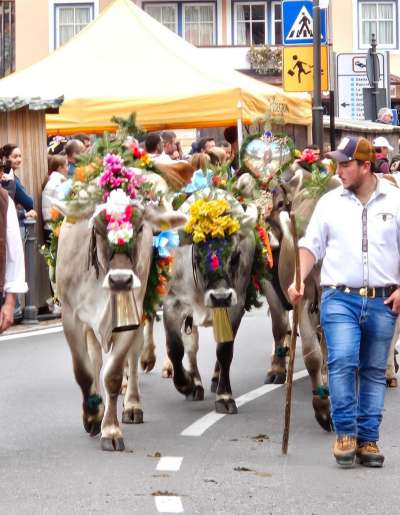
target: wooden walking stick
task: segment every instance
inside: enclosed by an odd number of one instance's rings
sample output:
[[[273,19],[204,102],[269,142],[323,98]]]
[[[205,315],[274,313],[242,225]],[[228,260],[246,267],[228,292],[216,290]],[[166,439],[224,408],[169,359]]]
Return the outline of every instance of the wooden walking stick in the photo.
[[[285,456],[287,454],[289,438],[291,410],[291,403],[293,379],[294,365],[296,346],[297,334],[299,319],[299,304],[296,304],[293,309],[293,318],[292,329],[289,352],[289,361],[286,388],[285,410],[284,429],[282,443],[282,452]],[[295,283],[297,291],[299,291],[301,283],[300,270],[300,263],[297,232],[295,215],[291,212],[290,216],[291,224],[291,230],[293,239],[295,258]]]

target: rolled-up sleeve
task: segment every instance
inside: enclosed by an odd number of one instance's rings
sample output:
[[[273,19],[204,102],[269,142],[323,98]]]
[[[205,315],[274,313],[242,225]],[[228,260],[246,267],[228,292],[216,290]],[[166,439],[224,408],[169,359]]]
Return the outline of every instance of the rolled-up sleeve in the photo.
[[[6,266],[4,292],[9,293],[25,293],[28,289],[25,279],[25,264],[24,255],[17,215],[14,203],[8,201],[7,220],[6,255]]]
[[[324,202],[320,200],[317,204],[306,230],[305,236],[299,240],[299,248],[305,248],[311,252],[314,255],[316,262],[321,261],[325,255],[327,238],[327,230],[326,225],[324,222],[325,217],[323,216],[324,208]]]

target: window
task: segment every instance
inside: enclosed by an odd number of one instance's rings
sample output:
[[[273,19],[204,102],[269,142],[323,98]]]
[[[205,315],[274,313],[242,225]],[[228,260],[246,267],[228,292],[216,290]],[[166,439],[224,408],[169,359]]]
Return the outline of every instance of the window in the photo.
[[[3,77],[11,73],[15,70],[15,1],[0,1],[0,77]]]
[[[94,7],[93,3],[83,3],[81,4],[69,4],[57,5],[55,6],[56,12],[56,47],[60,47],[72,38],[94,19]]]
[[[272,39],[271,44],[276,45],[282,45],[283,41],[282,34],[282,11],[281,2],[272,2],[271,8],[272,10]]]
[[[183,4],[183,35],[184,39],[196,46],[204,46],[213,45],[215,42],[215,35],[214,8],[214,4]]]
[[[265,3],[235,3],[236,25],[236,44],[249,46],[250,45],[262,45],[266,43],[266,8]]]
[[[360,32],[360,48],[370,47],[371,41],[371,35],[376,34],[378,45],[385,48],[393,48],[396,46],[395,21],[396,18],[395,5],[393,1],[387,2],[363,2],[360,2],[359,14],[360,18],[359,30]]]
[[[145,4],[144,9],[148,14],[154,18],[159,22],[171,30],[176,33],[178,32],[177,13],[177,4]]]

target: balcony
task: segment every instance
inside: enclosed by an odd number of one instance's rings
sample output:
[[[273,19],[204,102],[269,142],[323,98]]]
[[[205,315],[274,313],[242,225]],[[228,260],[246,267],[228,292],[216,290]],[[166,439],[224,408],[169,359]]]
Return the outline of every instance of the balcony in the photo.
[[[268,83],[279,85],[282,83],[281,75],[282,71],[282,46],[236,46],[230,45],[222,46],[206,46],[198,47],[202,54],[208,59],[214,61],[223,62],[230,67]]]

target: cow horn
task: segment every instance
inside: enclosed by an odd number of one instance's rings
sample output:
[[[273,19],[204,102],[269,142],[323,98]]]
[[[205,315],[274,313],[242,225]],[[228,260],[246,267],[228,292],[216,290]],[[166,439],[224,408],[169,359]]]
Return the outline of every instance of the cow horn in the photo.
[[[241,226],[244,228],[249,229],[253,229],[255,226],[257,222],[258,216],[258,211],[255,203],[252,203],[248,205],[244,215],[242,219]]]

